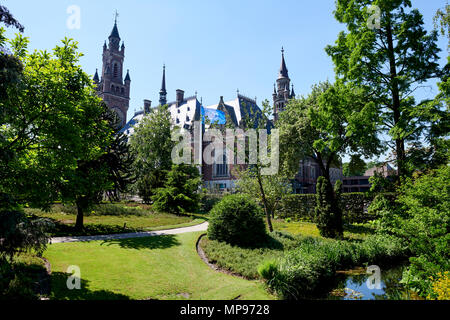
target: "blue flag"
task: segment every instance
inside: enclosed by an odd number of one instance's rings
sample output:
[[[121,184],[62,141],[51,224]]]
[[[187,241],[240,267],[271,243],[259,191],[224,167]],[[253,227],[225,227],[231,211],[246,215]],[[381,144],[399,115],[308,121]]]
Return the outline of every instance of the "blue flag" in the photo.
[[[216,109],[204,108],[202,105],[201,109],[202,117],[202,123],[205,123],[205,118],[209,118],[208,119],[211,124],[226,124],[226,117],[224,112]]]

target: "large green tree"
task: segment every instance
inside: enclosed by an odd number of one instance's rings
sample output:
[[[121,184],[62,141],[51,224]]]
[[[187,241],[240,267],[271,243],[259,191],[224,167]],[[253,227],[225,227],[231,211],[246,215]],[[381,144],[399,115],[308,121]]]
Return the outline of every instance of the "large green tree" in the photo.
[[[83,229],[83,212],[99,192],[114,188],[115,174],[111,155],[114,148],[114,129],[107,108],[97,95],[90,76],[83,72],[78,62],[82,55],[77,50],[77,43],[69,39],[63,40],[62,45],[55,47],[52,53],[44,51],[27,52],[28,39],[19,35],[10,42],[13,54],[19,61],[23,69],[16,81],[6,88],[4,98],[0,102],[2,108],[0,134],[1,175],[0,190],[15,197],[19,201],[47,209],[56,199],[74,203],[78,206],[77,229]]]
[[[340,83],[332,84],[325,82],[312,87],[312,92],[306,97],[290,101],[286,108],[281,114],[277,126],[280,130],[280,144],[282,159],[291,175],[297,174],[299,168],[299,164],[302,159],[309,158],[316,162],[326,180],[330,181],[330,167],[335,166],[340,167],[340,160],[344,154],[360,154],[366,157],[378,154],[382,150],[380,142],[376,135],[377,129],[377,113],[373,103],[367,103],[364,99],[364,91],[358,88]]]
[[[363,89],[341,83],[331,84],[326,82],[313,86],[311,93],[306,97],[290,101],[285,109],[280,115],[277,125],[280,130],[280,145],[282,160],[290,175],[294,175],[298,172],[300,160],[310,158],[320,167],[320,175],[324,177],[317,186],[318,206],[326,202],[328,210],[320,210],[320,217],[331,215],[337,217],[332,224],[342,222],[338,196],[334,190],[331,182],[330,169],[334,167],[340,167],[341,158],[345,154],[351,153],[368,157],[379,153],[381,149],[380,141],[377,137],[377,113],[373,103],[366,103]],[[327,235],[341,236],[338,228]]]
[[[130,138],[130,149],[135,158],[134,166],[137,177],[136,185],[139,195],[143,198],[144,202],[150,202],[157,189],[164,186],[166,172],[172,168],[172,150],[175,145],[171,138],[171,132],[172,122],[170,113],[167,106],[159,106],[143,117],[138,126],[136,126],[134,134]]]
[[[367,91],[366,99],[375,103],[381,115],[381,122],[385,131],[391,139],[389,145],[395,154],[399,175],[404,176],[406,172],[406,145],[408,141],[420,139],[424,132],[422,126],[418,126],[416,122],[421,115],[422,104],[417,104],[412,95],[418,87],[428,80],[439,75],[438,54],[440,50],[437,45],[437,31],[429,33],[424,29],[424,24],[422,16],[417,9],[411,10],[411,0],[337,0],[335,14],[336,19],[347,26],[347,31],[340,33],[334,46],[327,46],[326,51],[332,58],[338,78],[364,87]],[[375,9],[370,5],[375,5],[379,10]]]

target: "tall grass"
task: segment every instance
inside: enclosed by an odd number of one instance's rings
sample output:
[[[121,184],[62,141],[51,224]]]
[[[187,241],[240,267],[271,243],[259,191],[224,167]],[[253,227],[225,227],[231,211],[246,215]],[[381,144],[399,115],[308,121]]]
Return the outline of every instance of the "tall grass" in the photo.
[[[343,241],[327,240],[316,238],[304,238],[295,249],[288,251],[274,263],[268,264],[262,264],[258,270],[260,275],[265,279],[269,288],[285,299],[294,299],[309,298],[323,291],[332,282],[337,270],[346,269],[365,264],[377,264],[385,266],[407,257],[408,251],[398,239],[391,237],[369,236],[365,241],[358,243]]]

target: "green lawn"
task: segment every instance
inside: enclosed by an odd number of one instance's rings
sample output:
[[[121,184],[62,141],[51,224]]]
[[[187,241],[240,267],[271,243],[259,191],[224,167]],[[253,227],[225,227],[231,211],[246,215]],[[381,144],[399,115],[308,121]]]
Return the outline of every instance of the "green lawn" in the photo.
[[[36,209],[26,209],[26,212],[35,216],[49,218],[55,222],[55,229],[51,231],[52,236],[79,235],[94,235],[120,233],[143,231],[152,231],[190,226],[202,223],[207,219],[201,215],[177,215],[166,213],[153,212],[148,206],[142,205],[143,208],[119,204],[110,204],[106,205],[102,205],[102,212],[89,212],[84,218],[84,222],[85,230],[81,233],[74,231],[74,227],[76,219],[76,215],[71,207],[53,206],[51,212],[46,212]]]
[[[71,243],[50,245],[45,253],[45,257],[49,260],[52,266],[52,299],[213,299],[222,299],[226,300],[235,299],[275,299],[266,292],[262,283],[258,281],[251,281],[220,273],[211,269],[201,260],[196,251],[195,246],[197,240],[201,233],[187,233],[184,234],[121,240]],[[66,285],[67,277],[66,270],[69,265],[77,265],[81,268],[82,290],[67,290]]]
[[[300,235],[307,236],[320,237],[319,231],[314,223],[302,221],[293,221],[287,222],[284,220],[277,219],[273,220],[273,224],[274,230],[287,232],[293,235]],[[367,224],[353,224],[344,226],[344,238],[348,240],[362,240],[369,235],[374,233],[374,228]]]

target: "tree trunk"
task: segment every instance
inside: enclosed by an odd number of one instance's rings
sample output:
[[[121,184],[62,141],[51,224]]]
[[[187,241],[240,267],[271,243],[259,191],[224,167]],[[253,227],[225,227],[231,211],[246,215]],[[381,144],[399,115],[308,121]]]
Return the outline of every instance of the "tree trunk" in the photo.
[[[266,216],[268,227],[270,232],[273,232],[273,228],[271,220],[271,213],[268,206],[267,201],[261,179],[261,176],[259,171],[259,167],[258,166],[256,167],[257,171],[257,177],[258,183],[262,197],[264,208],[264,209]]]
[[[84,222],[83,207],[80,199],[77,199],[76,203],[77,209],[77,214],[75,228],[76,231],[82,231]]]
[[[400,108],[401,106],[399,89],[397,79],[396,65],[393,40],[390,19],[388,19],[386,31],[387,42],[388,46],[388,52],[390,71],[391,90],[392,96],[392,106],[394,125],[395,127],[399,124],[401,116],[401,112]],[[395,138],[396,148],[396,157],[398,169],[398,176],[405,176],[405,154],[404,139],[398,137]]]

